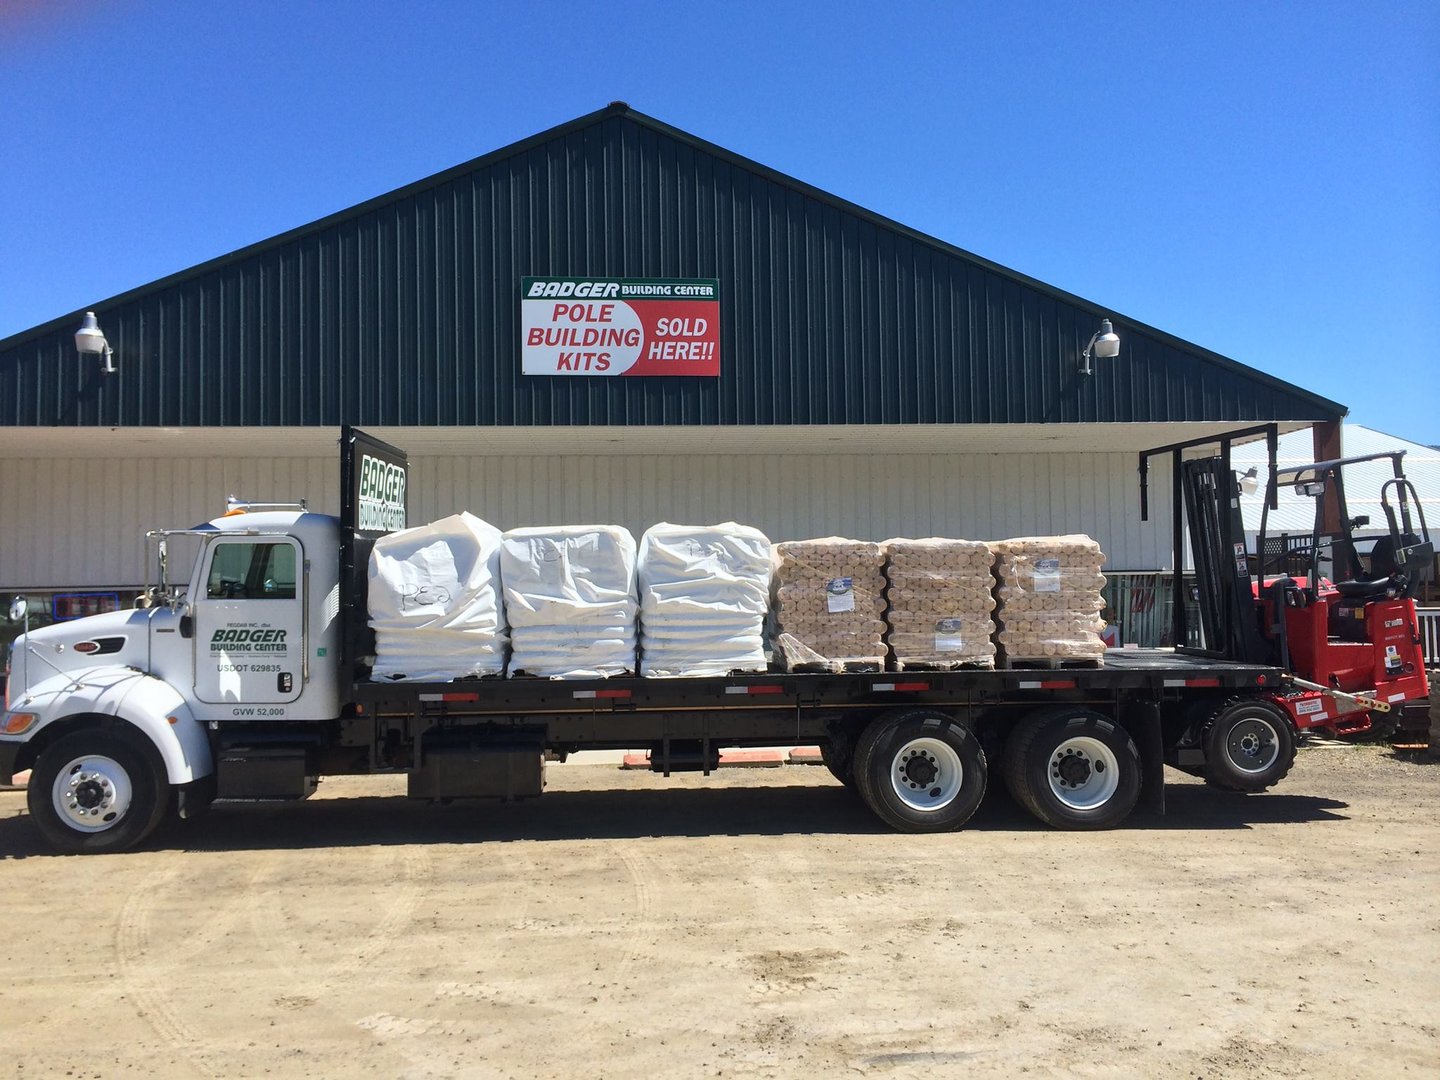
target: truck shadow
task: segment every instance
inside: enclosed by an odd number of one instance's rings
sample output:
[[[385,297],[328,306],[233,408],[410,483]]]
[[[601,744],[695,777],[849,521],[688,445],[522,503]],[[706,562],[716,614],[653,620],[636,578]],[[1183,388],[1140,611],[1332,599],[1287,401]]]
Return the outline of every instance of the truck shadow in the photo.
[[[465,844],[486,842],[607,840],[689,836],[867,835],[888,831],[852,793],[839,786],[805,784],[792,787],[559,791],[517,805],[478,801],[436,805],[397,796],[323,799],[302,803],[221,806],[199,821],[175,822],[161,828],[143,847],[148,850],[229,851],[421,844]],[[1166,816],[1139,808],[1121,828],[1129,830],[1208,831],[1275,824],[1347,820],[1344,802],[1321,797],[1279,794],[1242,796],[1189,785],[1168,790]],[[1047,832],[1047,828],[1014,803],[1002,789],[993,789],[963,832]],[[52,855],[24,815],[0,820],[0,859]]]

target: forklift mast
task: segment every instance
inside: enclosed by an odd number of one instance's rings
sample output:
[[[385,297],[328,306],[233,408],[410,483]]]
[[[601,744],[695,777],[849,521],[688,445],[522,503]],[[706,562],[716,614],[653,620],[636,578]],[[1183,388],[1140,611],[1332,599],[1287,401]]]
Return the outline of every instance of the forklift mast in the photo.
[[[1276,467],[1278,425],[1268,424],[1160,447],[1140,453],[1141,518],[1148,521],[1148,482],[1150,457],[1167,453],[1172,459],[1173,637],[1177,651],[1247,663],[1272,663],[1275,648],[1262,631],[1249,568],[1249,557],[1239,499],[1239,485],[1231,464],[1231,445],[1236,440],[1265,435],[1272,477]],[[1203,638],[1200,648],[1186,646],[1190,633],[1185,613],[1184,540],[1188,534],[1194,564]],[[1220,455],[1187,460],[1184,451],[1219,444]]]
[[[1239,504],[1239,488],[1227,454],[1182,463],[1182,486],[1207,654],[1231,660],[1258,663],[1269,662],[1273,648],[1262,633],[1250,574],[1243,519]]]

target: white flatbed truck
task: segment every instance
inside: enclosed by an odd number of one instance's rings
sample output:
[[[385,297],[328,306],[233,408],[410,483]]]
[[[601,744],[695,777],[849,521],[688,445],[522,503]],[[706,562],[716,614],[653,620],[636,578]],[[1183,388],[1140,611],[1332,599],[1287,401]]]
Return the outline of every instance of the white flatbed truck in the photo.
[[[496,677],[433,683],[371,681],[366,594],[369,550],[378,536],[405,525],[408,462],[403,452],[348,426],[341,433],[342,514],[338,518],[295,508],[234,511],[198,528],[151,534],[160,576],[137,607],[26,632],[12,645],[0,747],[0,781],[29,768],[29,815],[50,845],[72,853],[125,850],[142,842],[169,813],[193,818],[219,800],[304,799],[323,775],[404,772],[413,797],[522,799],[542,794],[545,763],[581,750],[649,748],[655,772],[711,771],[722,748],[819,744],[829,768],[892,828],[918,832],[956,830],[970,817],[997,772],[1023,805],[1049,826],[1084,829],[1115,826],[1142,800],[1163,811],[1163,770],[1166,762],[1237,790],[1260,791],[1281,779],[1293,764],[1296,731],[1274,699],[1288,692],[1284,669],[1171,650],[1111,650],[1103,665],[1035,670],[744,674],[697,678],[542,679]],[[181,581],[172,580],[168,545],[180,533],[199,551]]]

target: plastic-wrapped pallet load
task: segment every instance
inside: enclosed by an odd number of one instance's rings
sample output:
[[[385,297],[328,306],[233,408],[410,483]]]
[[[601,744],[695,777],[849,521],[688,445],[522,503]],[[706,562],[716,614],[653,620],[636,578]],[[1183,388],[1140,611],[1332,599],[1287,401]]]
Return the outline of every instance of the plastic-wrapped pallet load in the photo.
[[[1086,535],[1016,538],[992,543],[995,554],[997,644],[1004,665],[1031,662],[1102,661],[1106,647],[1100,637],[1104,555],[1098,543]]]
[[[660,523],[647,530],[640,543],[639,556],[641,674],[647,676],[692,676],[723,675],[733,671],[763,671],[767,665],[764,650],[764,621],[768,611],[771,570],[771,544],[758,529],[728,522],[711,526],[692,526]]]
[[[636,670],[636,548],[632,534],[620,526],[582,525],[515,529],[504,533],[501,548],[501,570],[506,614],[511,628],[512,654],[509,674],[567,678],[608,677]]]
[[[444,680],[498,674],[504,669],[508,635],[499,595],[500,530],[466,512],[436,522],[384,535],[376,541],[370,557],[368,599],[370,622],[376,637],[376,660],[371,674],[374,679]]]
[[[896,539],[885,541],[886,561],[888,642],[898,670],[944,670],[965,667],[993,667],[995,652],[992,612],[995,606],[992,550],[984,542],[942,538]]]
[[[884,611],[883,549],[879,544],[834,537],[776,544],[773,590],[776,650],[786,670],[843,672],[846,670],[883,670],[886,655]]]

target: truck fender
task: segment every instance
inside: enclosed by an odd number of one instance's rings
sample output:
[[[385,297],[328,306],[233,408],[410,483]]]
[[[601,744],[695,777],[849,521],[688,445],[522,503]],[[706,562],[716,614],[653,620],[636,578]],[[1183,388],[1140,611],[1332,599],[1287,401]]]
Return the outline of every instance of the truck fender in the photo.
[[[104,701],[110,694],[102,696],[101,704],[112,706],[104,710],[135,727],[151,741],[163,760],[168,780],[173,785],[186,784],[209,775],[215,770],[209,740],[203,727],[195,718],[184,698],[169,684],[147,675],[114,687],[114,702]]]

